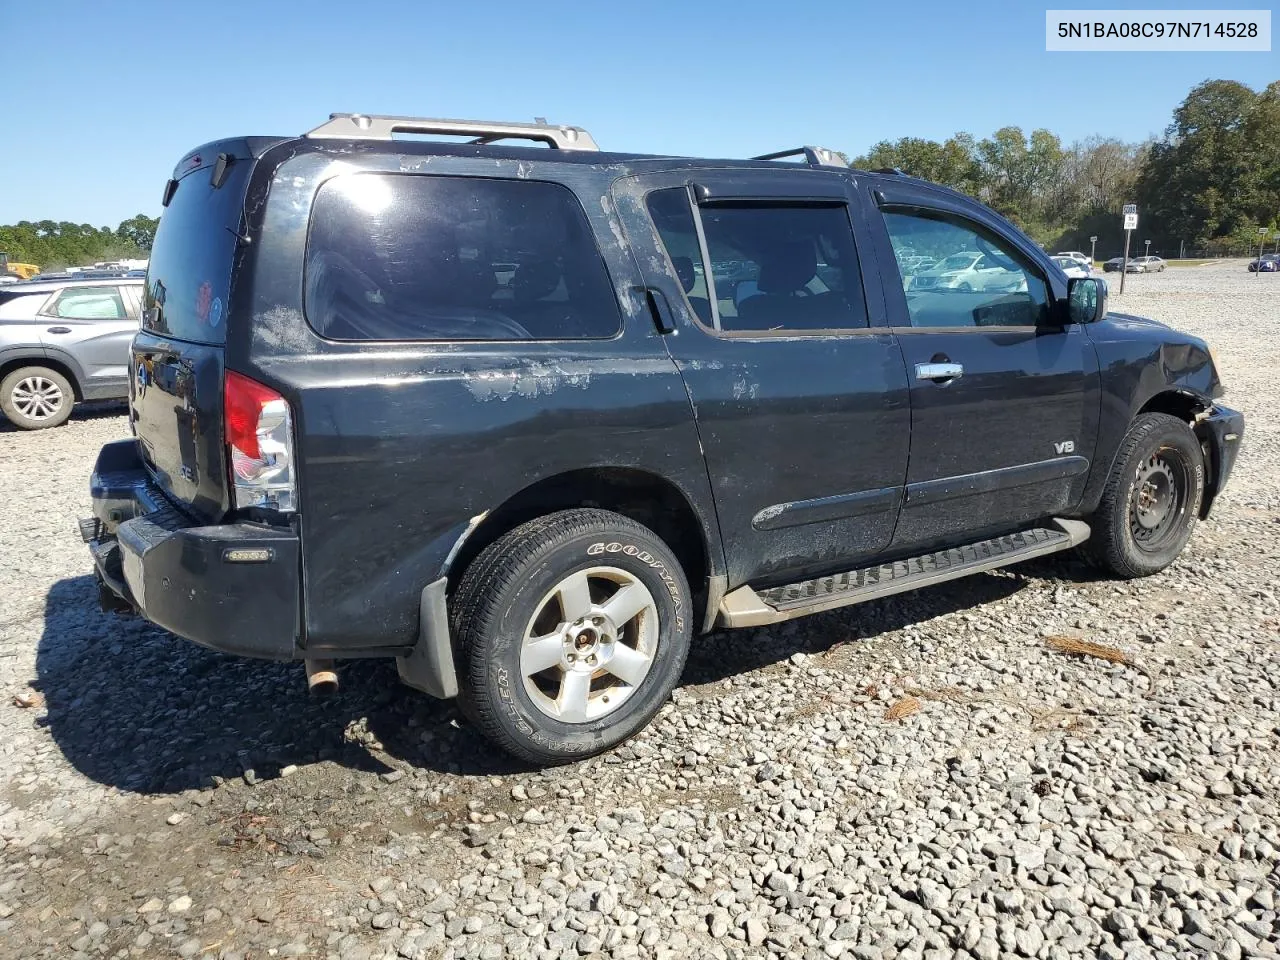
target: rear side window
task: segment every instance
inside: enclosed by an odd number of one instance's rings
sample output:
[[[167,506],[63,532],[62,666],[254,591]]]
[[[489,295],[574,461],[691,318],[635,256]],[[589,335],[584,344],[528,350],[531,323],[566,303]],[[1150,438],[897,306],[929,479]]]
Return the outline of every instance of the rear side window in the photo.
[[[92,286],[90,287],[69,287],[60,292],[43,311],[45,315],[63,319],[91,320],[100,319],[125,319],[127,315],[126,307],[119,288],[112,286]]]
[[[305,311],[309,324],[321,334],[332,339],[374,341],[597,339],[615,336],[621,328],[621,316],[612,287],[585,215],[571,191],[557,184],[534,181],[412,175],[353,174],[333,178],[319,189],[313,207],[306,259]]]
[[[200,168],[182,177],[163,212],[150,255],[142,313],[142,327],[178,339],[214,344],[225,343],[227,319],[226,308],[246,185],[253,161],[239,158],[230,164],[219,188],[212,187],[212,168]]]

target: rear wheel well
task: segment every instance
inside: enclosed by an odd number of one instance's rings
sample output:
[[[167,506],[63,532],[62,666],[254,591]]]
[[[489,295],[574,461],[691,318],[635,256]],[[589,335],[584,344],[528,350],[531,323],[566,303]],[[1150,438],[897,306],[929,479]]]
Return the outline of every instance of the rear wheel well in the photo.
[[[707,543],[702,522],[684,494],[669,481],[644,471],[625,468],[590,468],[558,475],[531,485],[488,514],[463,544],[448,571],[450,595],[471,562],[487,547],[516,527],[528,521],[557,511],[582,507],[595,507],[622,514],[649,528],[667,544],[680,562],[698,607],[705,602],[705,588],[710,569]],[[703,610],[698,609],[695,614],[700,618]]]
[[[0,381],[15,370],[25,367],[43,367],[57,372],[66,378],[71,385],[74,393],[74,398],[78,402],[83,400],[82,390],[75,373],[63,362],[42,356],[29,356],[4,361],[0,366]]]

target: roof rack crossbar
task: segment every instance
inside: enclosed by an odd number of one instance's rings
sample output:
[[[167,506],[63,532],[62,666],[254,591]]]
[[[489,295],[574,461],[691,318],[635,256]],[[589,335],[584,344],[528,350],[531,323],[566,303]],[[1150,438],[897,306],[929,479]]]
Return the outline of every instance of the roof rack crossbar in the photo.
[[[831,149],[815,146],[808,145],[752,157],[753,160],[775,160],[798,156],[803,156],[807,164],[812,167],[835,167],[843,169],[847,166],[838,153]]]
[[[523,123],[356,114],[352,113],[333,113],[328,121],[304,134],[310,138],[391,140],[397,132],[472,137],[471,143],[482,144],[503,139],[520,139],[542,142],[555,149],[594,151],[599,149],[591,135],[581,127],[540,123]]]

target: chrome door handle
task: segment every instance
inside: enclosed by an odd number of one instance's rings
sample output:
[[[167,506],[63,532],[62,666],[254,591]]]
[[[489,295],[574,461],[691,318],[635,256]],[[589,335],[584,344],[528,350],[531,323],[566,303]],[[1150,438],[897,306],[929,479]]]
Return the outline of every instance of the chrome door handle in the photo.
[[[915,368],[917,380],[948,380],[960,378],[963,374],[963,365],[956,363],[932,363],[916,363]]]
[[[63,326],[56,326],[47,328],[47,332],[53,334],[66,334],[72,332],[71,328]]]

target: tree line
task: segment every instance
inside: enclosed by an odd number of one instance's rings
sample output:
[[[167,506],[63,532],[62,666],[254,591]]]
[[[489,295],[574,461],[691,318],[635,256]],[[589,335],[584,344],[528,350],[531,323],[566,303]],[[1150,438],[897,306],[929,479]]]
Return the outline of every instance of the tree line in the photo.
[[[1280,223],[1280,80],[1259,92],[1235,81],[1209,80],[1192,88],[1161,137],[1134,144],[1099,136],[1067,144],[1049,130],[1037,128],[1028,135],[1017,126],[1004,127],[981,141],[962,131],[942,142],[911,137],[878,143],[850,164],[861,169],[894,168],[956,189],[984,201],[1049,249],[1089,250],[1089,236],[1098,236],[1098,256],[1119,255],[1124,244],[1120,210],[1127,201],[1139,204],[1140,228],[1134,238],[1134,254],[1144,253],[1143,240],[1151,239],[1151,252],[1163,255],[1238,255],[1257,249],[1259,227],[1275,230]]]
[[[38,264],[44,273],[103,261],[147,257],[155,236],[158,219],[139,214],[122,222],[115,228],[46,220],[37,222],[23,221],[13,225],[0,226],[0,252],[6,253],[12,262]]]

